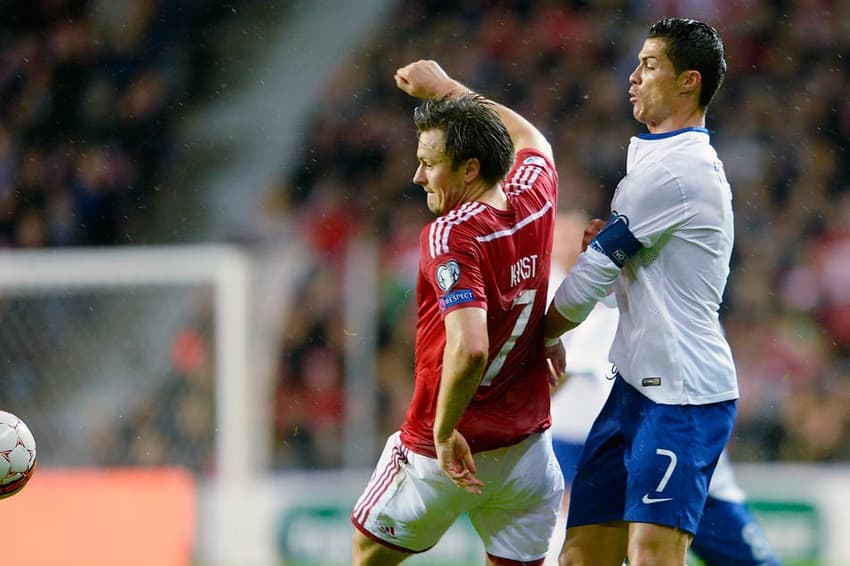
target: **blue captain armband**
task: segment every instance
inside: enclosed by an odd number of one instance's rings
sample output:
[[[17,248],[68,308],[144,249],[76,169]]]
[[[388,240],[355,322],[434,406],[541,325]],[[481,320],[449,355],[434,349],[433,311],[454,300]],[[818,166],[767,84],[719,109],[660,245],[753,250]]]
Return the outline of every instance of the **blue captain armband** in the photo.
[[[629,229],[629,222],[627,217],[613,212],[605,226],[594,238],[590,244],[592,248],[605,255],[621,269],[642,247],[641,243],[636,239]]]

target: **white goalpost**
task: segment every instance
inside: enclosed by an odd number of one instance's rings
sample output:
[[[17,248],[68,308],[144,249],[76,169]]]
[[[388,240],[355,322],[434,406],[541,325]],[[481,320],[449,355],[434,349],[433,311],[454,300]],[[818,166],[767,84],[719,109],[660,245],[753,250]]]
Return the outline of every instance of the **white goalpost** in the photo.
[[[37,378],[44,388],[56,391],[57,398],[46,401],[61,409],[65,394],[79,396],[79,389],[93,389],[82,408],[90,407],[94,399],[130,390],[134,380],[143,380],[163,370],[171,330],[190,314],[200,291],[209,297],[214,340],[210,348],[214,369],[214,465],[216,479],[237,484],[256,475],[262,458],[257,440],[261,414],[252,392],[248,346],[250,306],[251,264],[245,253],[234,247],[213,245],[185,246],[59,249],[36,251],[10,250],[0,252],[0,346],[7,351],[8,367],[2,370],[25,375],[6,379],[6,387],[26,390],[29,376]],[[57,349],[39,345],[46,334],[57,334]],[[66,465],[61,459],[52,463],[50,452],[42,452],[43,465]],[[27,349],[25,365],[13,355]],[[100,374],[100,381],[83,382]],[[0,396],[8,402],[11,390]],[[66,434],[74,436],[73,422]]]

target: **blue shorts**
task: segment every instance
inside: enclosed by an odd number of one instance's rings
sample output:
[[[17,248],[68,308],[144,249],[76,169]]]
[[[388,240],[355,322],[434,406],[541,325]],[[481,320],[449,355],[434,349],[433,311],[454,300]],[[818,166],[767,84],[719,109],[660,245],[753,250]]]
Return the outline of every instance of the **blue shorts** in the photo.
[[[706,499],[710,479],[722,451],[729,439],[734,425],[737,402],[733,400],[703,405],[667,405],[655,403],[630,386],[618,374],[609,398],[592,427],[580,458],[572,487],[567,527],[620,521],[653,523],[680,529],[692,534],[696,533]]]
[[[704,512],[690,550],[709,566],[780,566],[781,564],[772,551],[764,534],[745,504],[725,501],[709,496],[706,501]]]

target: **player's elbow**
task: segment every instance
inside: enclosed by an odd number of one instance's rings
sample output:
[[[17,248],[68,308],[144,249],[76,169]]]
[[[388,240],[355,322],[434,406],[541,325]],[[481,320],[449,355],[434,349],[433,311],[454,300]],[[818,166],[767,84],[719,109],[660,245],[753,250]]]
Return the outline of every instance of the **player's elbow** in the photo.
[[[447,344],[446,354],[453,359],[456,366],[472,369],[485,366],[488,358],[488,350],[489,346],[486,339],[471,337],[465,339],[456,341],[453,345]]]
[[[476,342],[478,343],[464,344],[462,345],[457,352],[457,357],[466,361],[465,365],[472,366],[484,365],[487,361],[488,355],[488,348],[486,343],[482,342]]]

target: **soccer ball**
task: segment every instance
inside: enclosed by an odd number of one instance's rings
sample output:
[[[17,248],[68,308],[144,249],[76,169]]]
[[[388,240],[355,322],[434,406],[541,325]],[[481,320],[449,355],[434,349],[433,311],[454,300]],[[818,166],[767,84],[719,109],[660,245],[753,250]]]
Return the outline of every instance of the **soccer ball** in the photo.
[[[0,410],[0,499],[6,498],[20,491],[33,475],[36,465],[36,446],[34,437],[25,423],[13,414]]]

